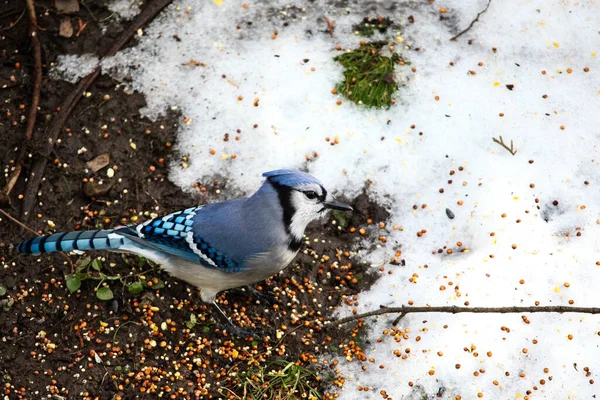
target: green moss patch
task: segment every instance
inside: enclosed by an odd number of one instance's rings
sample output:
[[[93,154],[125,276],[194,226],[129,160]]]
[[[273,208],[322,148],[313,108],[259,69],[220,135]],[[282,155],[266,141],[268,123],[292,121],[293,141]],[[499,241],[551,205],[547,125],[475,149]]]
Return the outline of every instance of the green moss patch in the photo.
[[[398,54],[392,51],[390,55],[382,55],[381,51],[387,42],[381,41],[361,44],[358,48],[335,57],[333,59],[344,66],[344,80],[336,85],[337,92],[359,105],[365,105],[369,107],[388,107],[394,103],[393,94],[400,87],[395,75],[395,64],[406,64]]]

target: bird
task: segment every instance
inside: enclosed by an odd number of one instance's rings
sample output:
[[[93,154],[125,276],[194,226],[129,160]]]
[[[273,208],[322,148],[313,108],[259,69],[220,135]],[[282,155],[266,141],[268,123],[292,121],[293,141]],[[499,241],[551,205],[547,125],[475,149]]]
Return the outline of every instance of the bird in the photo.
[[[249,196],[194,207],[149,220],[139,224],[107,229],[55,233],[23,241],[16,247],[20,253],[31,254],[78,250],[82,251],[101,250],[133,254],[144,257],[160,265],[171,275],[197,287],[202,301],[212,304],[230,327],[234,326],[217,304],[215,296],[222,291],[257,283],[281,271],[294,259],[300,249],[306,227],[312,221],[320,218],[329,210],[353,211],[351,206],[334,198],[317,178],[300,170],[281,169],[263,173],[264,181],[257,191]]]

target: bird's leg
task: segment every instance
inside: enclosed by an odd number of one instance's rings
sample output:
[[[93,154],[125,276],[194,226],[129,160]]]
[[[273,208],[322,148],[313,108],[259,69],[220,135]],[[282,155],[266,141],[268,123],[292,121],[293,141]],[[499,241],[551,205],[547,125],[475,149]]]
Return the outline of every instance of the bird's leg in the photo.
[[[218,327],[223,330],[226,330],[232,333],[233,335],[245,338],[248,337],[255,337],[261,333],[261,328],[243,328],[235,325],[227,316],[221,308],[217,304],[215,300],[212,303],[213,308],[217,311],[217,314],[221,320],[223,324],[217,324]]]
[[[221,308],[217,305],[216,301],[213,301],[212,304],[213,308],[216,310],[219,317],[223,323],[233,329],[240,328],[236,326],[233,323],[227,316]]]

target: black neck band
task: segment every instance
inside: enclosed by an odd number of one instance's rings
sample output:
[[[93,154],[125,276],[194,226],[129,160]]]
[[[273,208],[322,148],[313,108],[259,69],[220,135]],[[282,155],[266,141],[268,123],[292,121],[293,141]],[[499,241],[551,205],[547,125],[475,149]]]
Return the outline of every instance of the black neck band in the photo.
[[[296,238],[291,231],[291,225],[293,217],[296,211],[292,203],[292,197],[293,189],[287,186],[281,185],[275,182],[269,181],[278,193],[279,200],[283,211],[283,221],[286,233],[290,236],[290,241],[288,248],[294,252],[298,251],[301,245],[302,238]]]

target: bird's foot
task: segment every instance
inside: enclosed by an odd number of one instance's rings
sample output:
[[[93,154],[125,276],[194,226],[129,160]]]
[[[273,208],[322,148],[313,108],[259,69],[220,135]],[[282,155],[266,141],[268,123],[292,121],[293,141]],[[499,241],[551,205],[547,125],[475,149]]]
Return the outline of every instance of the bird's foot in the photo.
[[[241,288],[235,288],[230,290],[246,296],[250,296],[254,297],[261,302],[269,305],[273,305],[278,303],[278,298],[270,291],[260,291],[252,286],[248,285]]]

